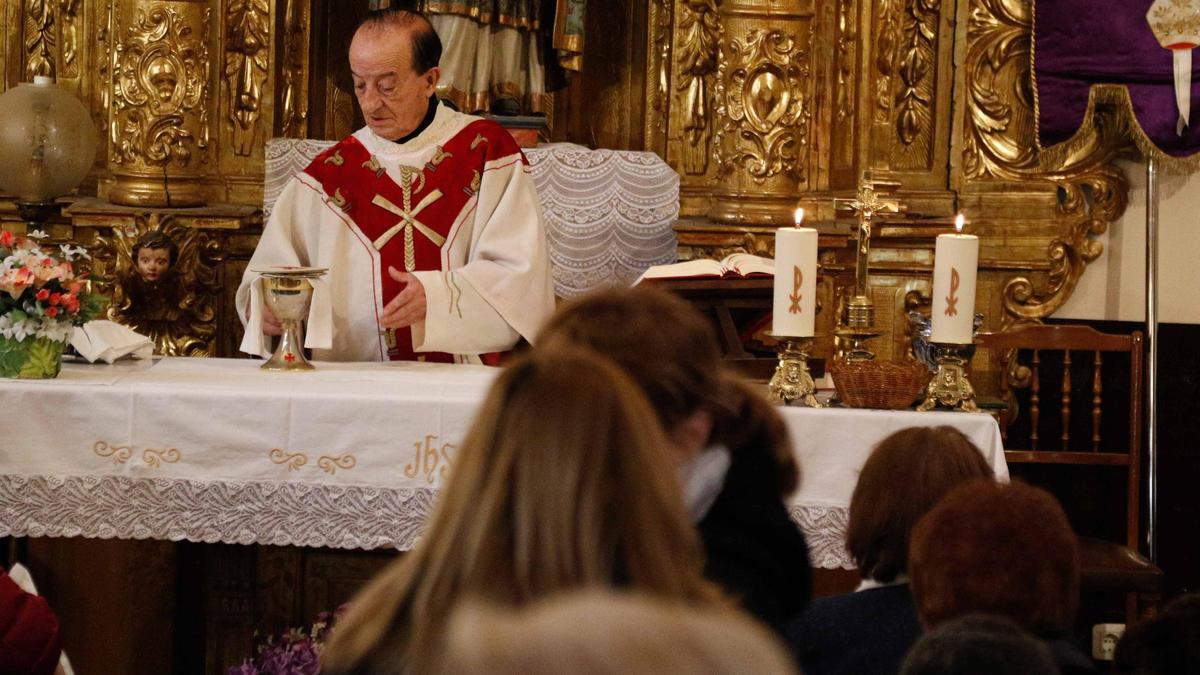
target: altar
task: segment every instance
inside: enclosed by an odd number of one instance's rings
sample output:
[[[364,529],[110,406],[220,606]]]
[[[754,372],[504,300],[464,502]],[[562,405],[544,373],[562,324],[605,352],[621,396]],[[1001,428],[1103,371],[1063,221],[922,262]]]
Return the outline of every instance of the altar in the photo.
[[[56,381],[7,381],[0,388],[0,405],[9,419],[53,420],[53,429],[14,424],[0,440],[0,536],[113,538],[358,549],[410,549],[416,542],[455,461],[457,448],[497,371],[488,367],[398,362],[386,364],[322,363],[311,373],[269,373],[250,360],[167,358],[114,365],[67,364]],[[999,477],[1008,477],[998,426],[989,415],[794,408],[780,409],[790,430],[803,481],[788,506],[810,540],[813,567],[853,569],[843,545],[849,501],[859,471],[874,444],[892,432],[913,425],[951,425],[974,441]]]

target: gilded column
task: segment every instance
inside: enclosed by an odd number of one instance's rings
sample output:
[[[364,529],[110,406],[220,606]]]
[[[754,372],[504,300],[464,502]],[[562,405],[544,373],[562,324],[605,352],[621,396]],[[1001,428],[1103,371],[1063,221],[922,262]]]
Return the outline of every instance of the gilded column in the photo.
[[[109,116],[109,166],[113,179],[107,197],[116,204],[161,207],[192,206],[204,204],[203,166],[209,160],[210,58],[208,44],[211,31],[211,10],[207,0],[140,0],[116,3],[112,22],[111,89]]]
[[[790,3],[783,7],[773,0],[726,0],[720,4],[720,30],[715,107],[717,131],[713,139],[718,166],[709,217],[720,221],[751,224],[781,224],[790,222],[800,192],[807,189],[814,86],[812,59],[814,30],[814,6],[812,0]]]

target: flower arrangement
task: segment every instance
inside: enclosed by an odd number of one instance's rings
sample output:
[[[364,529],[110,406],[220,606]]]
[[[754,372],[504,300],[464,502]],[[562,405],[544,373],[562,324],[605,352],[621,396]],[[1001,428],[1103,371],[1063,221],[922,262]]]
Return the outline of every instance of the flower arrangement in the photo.
[[[87,258],[85,248],[60,244],[58,253],[49,253],[40,242],[47,236],[36,229],[23,239],[7,231],[0,232],[0,375],[7,377],[52,377],[57,375],[63,346],[70,337],[75,326],[83,324],[97,315],[101,304],[100,298],[83,290],[83,276],[75,273],[72,263],[79,258]]]
[[[254,657],[228,669],[226,675],[317,675],[320,671],[320,655],[329,632],[337,618],[344,610],[344,605],[335,612],[321,612],[309,628],[293,628],[278,636],[271,636],[257,645]]]

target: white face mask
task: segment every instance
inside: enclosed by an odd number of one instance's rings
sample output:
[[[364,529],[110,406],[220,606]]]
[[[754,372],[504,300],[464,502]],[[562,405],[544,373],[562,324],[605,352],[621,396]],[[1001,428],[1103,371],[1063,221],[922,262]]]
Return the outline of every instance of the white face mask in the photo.
[[[725,479],[731,464],[731,453],[726,447],[717,445],[708,447],[680,466],[679,473],[685,505],[693,522],[700,522],[709,510],[723,487]]]

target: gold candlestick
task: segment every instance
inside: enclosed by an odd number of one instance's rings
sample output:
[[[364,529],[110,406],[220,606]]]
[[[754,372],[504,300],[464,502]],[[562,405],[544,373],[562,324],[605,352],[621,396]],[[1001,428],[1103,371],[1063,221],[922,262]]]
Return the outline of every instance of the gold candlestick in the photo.
[[[972,349],[973,345],[965,344],[931,343],[938,366],[937,372],[928,385],[926,398],[918,408],[919,411],[927,411],[938,407],[967,412],[979,412],[975,402],[973,388],[969,381],[967,369],[970,360],[966,355],[967,350]]]
[[[797,400],[807,407],[824,407],[815,397],[815,384],[807,365],[808,353],[813,342],[813,337],[797,337],[777,336],[780,346],[777,368],[768,385],[770,398],[775,401],[788,405]]]

